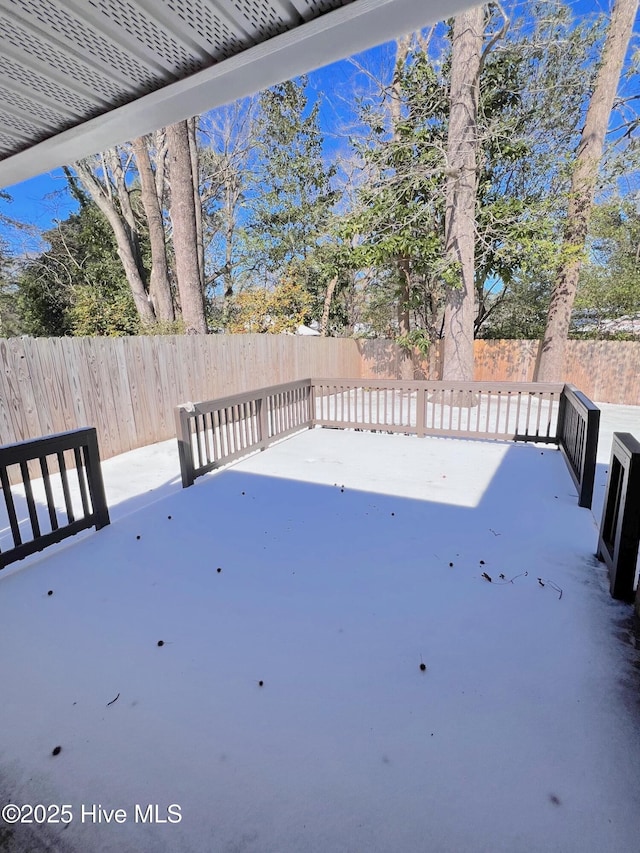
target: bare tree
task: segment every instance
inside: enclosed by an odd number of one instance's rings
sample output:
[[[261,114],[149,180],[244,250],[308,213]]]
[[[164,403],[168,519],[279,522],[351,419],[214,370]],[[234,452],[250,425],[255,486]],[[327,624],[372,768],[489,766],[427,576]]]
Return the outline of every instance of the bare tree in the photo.
[[[77,162],[74,167],[79,179],[97,206],[109,222],[115,236],[118,254],[122,262],[126,277],[130,287],[137,310],[142,322],[146,324],[153,324],[156,319],[154,308],[146,289],[144,271],[142,266],[138,235],[134,219],[119,153],[115,150],[106,152],[100,157],[103,173],[103,181],[94,173],[94,163],[88,159]],[[113,167],[110,174],[108,167],[108,162]],[[114,196],[114,188],[118,200]]]
[[[169,270],[166,251],[164,225],[160,199],[149,152],[149,137],[139,137],[131,141],[132,147],[136,159],[141,189],[141,198],[148,224],[151,255],[151,272],[149,280],[149,295],[152,302],[157,320],[171,323],[175,318],[169,278]],[[160,155],[164,158],[164,153]]]
[[[196,208],[194,194],[194,180],[189,141],[188,122],[182,121],[166,128],[167,138],[170,187],[171,191],[170,212],[173,229],[173,240],[177,278],[183,319],[187,333],[207,334],[207,327],[204,305],[204,295],[201,283],[198,253]]]
[[[200,155],[202,173],[201,192],[202,204],[205,215],[205,245],[213,263],[213,268],[206,278],[207,287],[221,282],[223,291],[222,308],[223,318],[227,317],[232,297],[242,277],[246,275],[253,263],[243,245],[239,220],[243,202],[255,187],[256,180],[254,159],[256,146],[254,127],[257,100],[252,98],[237,102],[206,116],[201,125],[202,136],[208,138],[208,144],[203,146]]]
[[[484,31],[484,8],[479,6],[462,13],[454,19],[451,62],[450,111],[447,145],[447,167],[445,233],[445,252],[448,259],[456,264],[459,270],[459,285],[449,289],[446,302],[444,324],[444,350],[443,379],[472,380],[475,307],[475,211],[477,176],[477,120],[479,97],[479,81]]]
[[[200,191],[199,151],[197,142],[198,116],[187,119],[187,124],[193,185],[195,215],[196,223],[196,236],[199,272],[201,285],[204,294],[205,282],[205,265],[202,205]]]
[[[594,196],[597,177],[610,116],[638,7],[638,0],[616,0],[612,13],[600,65],[577,151],[562,248],[562,260],[557,272],[548,312],[547,323],[535,375],[537,381],[563,381],[566,345]]]

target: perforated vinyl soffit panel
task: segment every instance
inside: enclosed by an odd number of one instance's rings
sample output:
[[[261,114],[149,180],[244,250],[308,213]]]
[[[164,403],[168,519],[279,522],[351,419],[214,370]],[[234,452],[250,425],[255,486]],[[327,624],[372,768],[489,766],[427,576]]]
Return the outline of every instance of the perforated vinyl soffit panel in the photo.
[[[5,159],[57,134],[218,63],[268,39],[349,3],[353,0],[0,0],[0,160]]]

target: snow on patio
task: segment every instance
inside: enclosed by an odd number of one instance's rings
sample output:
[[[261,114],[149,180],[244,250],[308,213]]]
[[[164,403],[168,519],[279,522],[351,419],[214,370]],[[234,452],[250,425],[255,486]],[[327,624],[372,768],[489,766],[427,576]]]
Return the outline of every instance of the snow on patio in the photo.
[[[5,802],[72,804],[72,823],[0,829],[0,849],[38,851],[192,851],[276,853],[503,851],[637,851],[640,834],[640,738],[636,652],[629,641],[629,607],[610,600],[604,568],[593,558],[597,533],[593,514],[579,506],[562,454],[552,448],[317,429],[305,432],[181,491],[174,441],[128,454],[104,464],[112,524],[4,570],[0,576],[3,693],[0,715],[0,788]],[[165,820],[169,804],[181,805],[181,823],[135,823],[135,805],[157,804]],[[126,810],[125,823],[92,823],[92,805]]]

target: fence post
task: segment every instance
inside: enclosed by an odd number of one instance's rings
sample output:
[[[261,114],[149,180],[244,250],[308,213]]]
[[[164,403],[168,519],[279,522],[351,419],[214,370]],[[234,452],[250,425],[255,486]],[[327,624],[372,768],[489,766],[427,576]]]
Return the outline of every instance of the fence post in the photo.
[[[104,487],[96,429],[90,427],[87,432],[87,441],[85,451],[85,462],[89,491],[92,503],[96,531],[110,524],[110,520]]]
[[[174,411],[177,438],[182,481],[183,488],[191,486],[194,482],[194,469],[193,450],[191,440],[191,435],[188,412],[182,407],[178,406]]]

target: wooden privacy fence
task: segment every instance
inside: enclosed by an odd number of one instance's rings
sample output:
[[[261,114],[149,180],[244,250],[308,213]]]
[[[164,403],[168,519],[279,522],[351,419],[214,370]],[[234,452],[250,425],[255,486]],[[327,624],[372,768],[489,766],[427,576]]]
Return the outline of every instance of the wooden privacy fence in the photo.
[[[99,529],[110,523],[104,488],[96,432],[95,428],[87,428],[11,445],[0,447],[0,480],[2,500],[0,504],[0,569],[13,562],[93,526]],[[41,477],[35,480],[28,467],[36,461]],[[11,468],[16,475],[13,479],[21,482],[18,486],[10,484]]]
[[[633,598],[634,584],[640,537],[640,443],[630,433],[614,433],[602,520],[599,533],[597,557],[607,565],[610,578],[610,589],[612,597],[629,601]]]
[[[210,400],[314,376],[385,380],[440,380],[440,345],[433,345],[427,362],[411,358],[393,341],[325,338],[277,335],[210,335],[206,336],[148,336],[121,338],[26,338],[0,339],[0,446],[88,426],[96,427],[103,459],[174,436],[173,408],[184,400]],[[640,405],[640,343],[569,341],[567,381],[582,389],[591,399]],[[476,380],[515,383],[531,380],[538,346],[536,341],[475,341]]]
[[[640,405],[640,341],[611,341],[569,340],[567,344],[565,369],[563,378],[565,382],[576,386],[592,400],[617,404]],[[358,341],[362,362],[360,378],[401,379],[424,379],[439,380],[442,375],[442,342],[438,341],[431,346],[425,359],[416,353],[410,358],[396,342],[380,339]],[[532,382],[540,347],[539,340],[474,340],[474,381]]]
[[[360,375],[360,358],[356,340],[260,334],[242,335],[145,336],[122,338],[96,338],[0,339],[0,446],[87,426],[95,426],[103,459],[174,436],[173,408],[184,400],[205,400],[241,393],[271,385],[303,379],[311,375]]]
[[[183,485],[190,486],[196,477],[254,450],[262,449],[297,430],[318,426],[428,435],[551,443],[560,445],[578,490],[580,506],[591,507],[595,466],[599,410],[576,389],[560,384],[396,381],[345,379],[309,379],[229,398],[179,406],[175,414]]]

